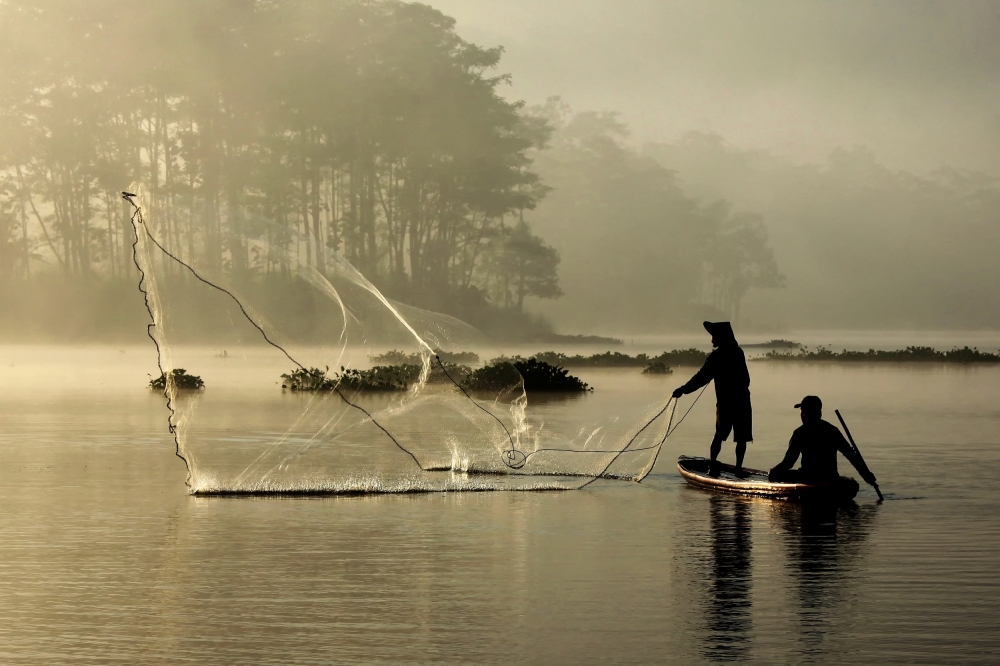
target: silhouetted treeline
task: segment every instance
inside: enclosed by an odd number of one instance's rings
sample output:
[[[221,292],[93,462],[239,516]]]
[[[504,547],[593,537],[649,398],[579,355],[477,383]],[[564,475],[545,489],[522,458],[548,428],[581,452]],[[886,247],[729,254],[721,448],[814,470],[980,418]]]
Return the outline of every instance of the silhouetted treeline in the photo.
[[[794,353],[788,352],[770,351],[758,360],[805,361],[880,362],[922,362],[970,364],[993,364],[1000,363],[1000,354],[985,352],[966,346],[945,351],[925,346],[909,346],[904,349],[855,351],[844,350],[837,352],[827,347],[820,346],[813,350],[803,348]]]
[[[4,0],[0,10],[0,281],[36,280],[38,273],[60,273],[76,286],[132,280],[130,210],[117,194],[134,179],[146,184],[160,206],[163,241],[218,269],[274,281],[304,263],[324,272],[331,253],[340,253],[392,298],[456,315],[488,330],[506,327],[529,339],[552,332],[544,319],[523,311],[526,298],[559,298],[569,283],[577,316],[561,323],[587,329],[625,330],[646,325],[681,326],[704,315],[738,317],[749,288],[782,284],[759,216],[733,214],[725,204],[703,205],[681,192],[672,173],[623,145],[624,128],[611,114],[569,114],[556,99],[543,108],[526,109],[498,94],[507,79],[497,68],[503,49],[478,47],[457,37],[453,20],[428,6],[389,0],[230,0],[208,3],[192,0]],[[256,252],[249,239],[265,240],[273,252]],[[529,214],[551,192],[545,214]],[[282,229],[294,230],[303,242],[294,242]],[[559,276],[562,248],[568,257]]]
[[[726,199],[764,216],[779,265],[788,277],[788,289],[751,296],[747,317],[756,323],[779,322],[794,327],[921,328],[995,328],[1000,325],[1000,264],[995,257],[1000,246],[1000,180],[988,174],[946,168],[924,175],[892,170],[881,163],[864,147],[834,150],[824,164],[798,164],[761,150],[748,150],[730,146],[718,135],[693,133],[673,143],[647,146],[643,153],[676,172],[687,195],[701,199]]]
[[[558,98],[551,98],[546,105],[528,110],[556,128],[548,148],[535,154],[535,165],[545,184],[553,187],[549,195],[527,218],[544,237],[555,240],[562,257],[561,276],[566,298],[546,307],[562,326],[594,326],[597,321],[608,331],[653,331],[697,325],[704,319],[741,319],[741,305],[751,288],[775,288],[785,284],[769,245],[767,232],[761,215],[736,211],[717,195],[709,199],[696,199],[683,191],[678,174],[627,145],[628,129],[615,113],[573,112]]]
[[[544,193],[525,152],[546,142],[548,127],[496,93],[506,77],[494,74],[502,49],[482,49],[457,37],[453,20],[427,6],[392,1],[338,0],[332,2],[156,0],[135,4],[118,0],[11,0],[0,3],[0,174],[0,265],[8,276],[29,276],[38,259],[50,262],[66,274],[85,280],[96,274],[121,275],[130,270],[128,212],[116,194],[134,180],[142,180],[165,205],[167,241],[227,270],[252,274],[289,272],[289,262],[305,262],[323,272],[329,252],[339,252],[391,295],[418,304],[452,311],[491,303],[519,311],[526,296],[558,297],[557,254],[521,221],[521,211],[533,208]],[[270,234],[256,220],[274,220],[308,237],[292,254],[252,255],[240,236]],[[282,246],[282,237],[267,237],[272,247]]]

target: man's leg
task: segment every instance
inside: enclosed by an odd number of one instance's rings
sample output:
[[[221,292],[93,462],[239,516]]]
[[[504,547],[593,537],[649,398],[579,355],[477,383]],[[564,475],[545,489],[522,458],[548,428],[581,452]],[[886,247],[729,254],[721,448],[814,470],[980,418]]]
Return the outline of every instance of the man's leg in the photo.
[[[721,451],[721,449],[723,438],[717,433],[713,439],[710,449],[710,455],[711,459],[710,468],[710,474],[718,475],[717,459]]]
[[[711,444],[710,451],[710,455],[712,463],[715,463],[720,453],[723,440],[717,433]]]
[[[736,442],[736,467],[738,471],[742,470],[743,462],[746,451],[746,442]]]

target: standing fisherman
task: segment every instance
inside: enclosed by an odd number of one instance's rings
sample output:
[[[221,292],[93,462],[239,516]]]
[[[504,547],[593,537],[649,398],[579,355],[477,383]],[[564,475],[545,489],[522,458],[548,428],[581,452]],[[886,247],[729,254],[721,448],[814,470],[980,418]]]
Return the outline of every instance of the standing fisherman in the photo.
[[[693,392],[714,380],[717,399],[717,415],[715,435],[711,445],[711,474],[718,475],[717,458],[721,450],[721,445],[732,431],[736,445],[736,461],[737,473],[741,472],[746,449],[746,443],[753,440],[752,429],[752,411],[749,388],[750,380],[744,352],[739,346],[729,322],[706,322],[703,327],[711,334],[714,349],[698,372],[685,384],[673,392],[674,399]]]

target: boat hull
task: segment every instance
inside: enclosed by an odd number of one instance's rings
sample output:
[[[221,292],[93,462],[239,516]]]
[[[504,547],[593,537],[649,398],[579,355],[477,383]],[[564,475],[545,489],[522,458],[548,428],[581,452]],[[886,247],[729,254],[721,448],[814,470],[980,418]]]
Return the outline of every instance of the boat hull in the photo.
[[[850,501],[855,497],[859,489],[859,485],[853,478],[843,477],[836,481],[817,483],[779,483],[768,481],[767,471],[744,468],[742,475],[736,475],[736,466],[720,463],[718,476],[709,475],[710,460],[704,458],[681,456],[677,464],[679,472],[691,486],[707,490],[732,494],[792,500]]]

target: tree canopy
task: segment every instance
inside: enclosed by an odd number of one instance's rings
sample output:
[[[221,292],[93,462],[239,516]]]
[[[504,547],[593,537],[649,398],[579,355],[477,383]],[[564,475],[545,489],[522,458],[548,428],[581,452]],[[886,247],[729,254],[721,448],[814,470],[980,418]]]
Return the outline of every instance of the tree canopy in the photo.
[[[615,113],[573,112],[557,97],[543,105],[528,111],[556,128],[548,149],[536,154],[536,165],[546,184],[553,188],[551,195],[526,218],[543,236],[561,239],[562,275],[566,298],[552,309],[560,321],[581,327],[596,318],[635,330],[660,330],[707,318],[739,318],[741,304],[750,287],[778,287],[783,284],[760,216],[736,212],[723,199],[705,203],[685,194],[675,173],[626,145],[628,129]]]
[[[66,273],[86,278],[98,271],[123,272],[128,266],[129,228],[117,192],[135,178],[168,204],[172,240],[229,269],[255,274],[288,270],[272,257],[251,256],[234,238],[252,231],[255,216],[277,221],[308,236],[311,242],[295,259],[323,270],[328,252],[339,252],[388,293],[433,308],[447,305],[458,291],[484,299],[487,287],[510,263],[490,259],[503,250],[515,214],[534,207],[544,193],[525,151],[546,141],[547,127],[522,117],[519,104],[506,101],[496,91],[506,78],[494,73],[502,49],[483,49],[457,37],[452,19],[427,6],[390,0],[319,2],[287,0],[152,0],[139,4],[116,0],[8,0],[0,4],[4,86],[0,106],[0,251],[19,255],[22,273],[28,269],[30,223],[46,256]]]
[[[117,195],[130,181],[143,181],[159,204],[167,242],[210,266],[253,279],[289,275],[296,264],[324,272],[333,252],[343,256],[391,298],[458,316],[478,325],[547,328],[524,308],[527,301],[570,295],[568,304],[586,315],[563,322],[591,328],[596,320],[676,326],[681,315],[738,316],[743,297],[751,286],[777,286],[781,282],[761,220],[685,197],[670,171],[624,146],[625,128],[613,114],[569,114],[557,101],[532,110],[501,95],[509,78],[498,70],[503,48],[480,48],[457,35],[454,20],[429,6],[393,0],[147,0],[0,0],[0,203],[0,279],[30,278],[33,272],[60,273],[80,287],[131,274],[129,211]],[[259,242],[282,251],[259,252]]]

